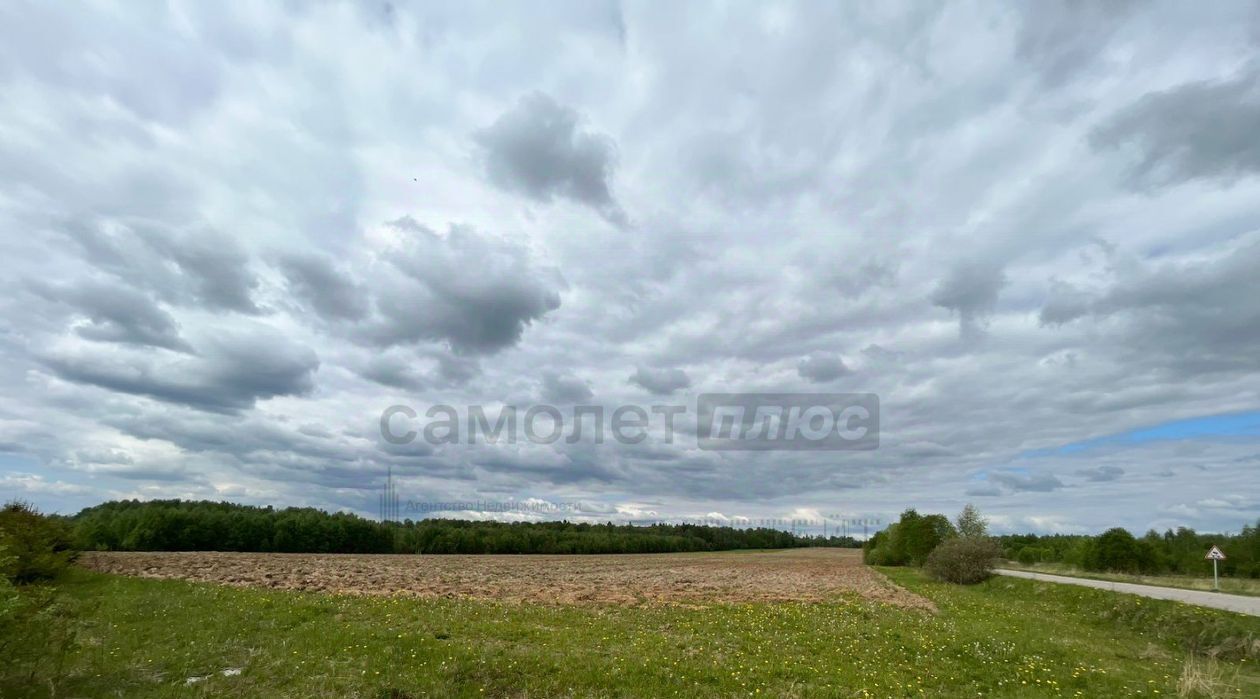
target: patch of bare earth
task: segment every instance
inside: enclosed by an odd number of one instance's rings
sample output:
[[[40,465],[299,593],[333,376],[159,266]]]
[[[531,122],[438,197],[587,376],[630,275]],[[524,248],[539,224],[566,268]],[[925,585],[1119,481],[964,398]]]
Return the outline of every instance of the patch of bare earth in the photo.
[[[764,552],[595,555],[583,556],[539,555],[391,555],[170,552],[153,553],[85,552],[79,560],[87,568],[102,572],[154,578],[168,578],[242,586],[352,594],[410,595],[420,597],[475,598],[537,603],[645,605],[780,601],[824,601],[848,594],[901,607],[935,611],[933,603],[891,583],[887,578],[862,564],[860,551],[815,548]]]

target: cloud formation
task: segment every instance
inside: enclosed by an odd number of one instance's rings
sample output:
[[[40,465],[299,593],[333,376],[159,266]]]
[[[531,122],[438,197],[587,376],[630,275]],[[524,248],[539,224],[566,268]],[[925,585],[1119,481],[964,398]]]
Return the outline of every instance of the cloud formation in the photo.
[[[0,22],[0,165],[10,182],[0,206],[0,484],[50,509],[68,511],[112,497],[193,497],[374,512],[379,482],[391,467],[407,499],[584,501],[583,517],[781,517],[803,510],[890,519],[907,506],[950,513],[975,496],[999,528],[1066,531],[1187,526],[1232,530],[1260,516],[1257,502],[1220,495],[1253,492],[1260,444],[1246,417],[1260,410],[1260,230],[1255,8],[1232,2],[1198,6],[1056,3],[985,7],[792,3],[741,13],[610,3],[445,8],[397,4],[389,14],[350,1],[240,8],[22,5]],[[521,405],[694,405],[699,392],[816,393],[836,390],[877,393],[882,410],[880,448],[870,452],[712,452],[697,447],[694,421],[679,417],[672,433],[656,415],[643,442],[558,443],[389,444],[378,425],[386,406],[412,405],[420,428],[429,407]]]
[[[309,304],[316,313],[329,320],[359,320],[367,314],[369,299],[364,289],[335,267],[332,261],[325,257],[313,254],[287,253],[280,258],[279,263],[294,296]]]
[[[1063,487],[1063,483],[1055,476],[1050,474],[1030,474],[1010,472],[994,472],[989,474],[989,480],[998,485],[1013,491],[1050,492]]]
[[[1260,145],[1254,137],[1255,126],[1260,120],[1260,69],[1251,67],[1235,78],[1222,81],[1197,81],[1143,96],[1108,120],[1093,133],[1091,141],[1096,148],[1116,148],[1131,146],[1134,153],[1131,169],[1132,182],[1145,186],[1157,186],[1204,178],[1222,179],[1228,182],[1260,172]]]
[[[560,307],[563,281],[554,271],[534,265],[526,248],[506,240],[492,238],[466,226],[452,226],[443,236],[407,218],[392,224],[402,235],[397,246],[386,253],[384,262],[390,269],[382,270],[383,277],[375,300],[379,315],[369,324],[366,337],[377,345],[409,344],[424,340],[447,341],[456,352],[492,353],[517,343],[528,325]]]
[[[932,303],[956,313],[959,319],[960,333],[965,336],[975,333],[996,308],[999,293],[1008,282],[1000,267],[990,263],[968,260],[956,264],[941,281],[932,295]]]
[[[1126,472],[1123,468],[1116,466],[1106,465],[1096,467],[1080,469],[1075,473],[1084,477],[1088,480],[1098,482],[1112,481],[1121,477]]]
[[[556,197],[569,199],[591,207],[613,222],[624,225],[625,216],[611,194],[610,181],[615,164],[616,147],[609,136],[580,129],[578,112],[558,103],[546,94],[535,92],[521,97],[515,106],[476,134],[476,142],[484,149],[487,176],[498,186],[546,203]]]
[[[560,374],[556,372],[545,372],[542,379],[540,397],[544,403],[559,404],[575,404],[589,401],[595,396],[588,384],[577,377]]]
[[[52,350],[43,360],[45,365],[63,379],[122,393],[146,396],[162,401],[214,411],[233,412],[250,408],[259,400],[308,393],[314,386],[314,374],[319,366],[318,357],[308,348],[294,344],[268,330],[250,334],[235,333],[208,339],[193,357],[179,355],[171,356],[120,349],[111,352],[82,347]]]
[[[629,382],[636,385],[654,395],[668,395],[691,386],[691,381],[684,370],[676,368],[654,368],[639,366],[629,378]]]
[[[178,325],[172,316],[147,295],[131,287],[88,279],[64,286],[55,286],[37,282],[33,283],[34,292],[46,300],[66,305],[76,316],[80,316],[83,322],[74,324],[74,330],[79,336],[91,340],[156,347],[185,352],[192,348],[180,337]]]
[[[840,356],[832,353],[822,352],[815,352],[799,362],[797,370],[800,377],[814,383],[824,383],[832,381],[851,372]]]

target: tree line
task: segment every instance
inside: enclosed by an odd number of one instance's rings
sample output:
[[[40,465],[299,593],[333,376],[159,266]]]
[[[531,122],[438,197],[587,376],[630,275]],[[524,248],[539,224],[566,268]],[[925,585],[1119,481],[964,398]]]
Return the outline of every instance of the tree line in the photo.
[[[1025,564],[1060,563],[1088,571],[1145,574],[1211,575],[1211,565],[1204,560],[1204,554],[1215,544],[1225,551],[1227,559],[1219,563],[1221,575],[1260,579],[1260,522],[1243,527],[1238,534],[1205,534],[1183,527],[1161,533],[1152,529],[1139,538],[1122,528],[1112,528],[1098,535],[1032,534],[1005,535],[993,537],[1002,557]],[[905,510],[898,521],[872,536],[864,547],[864,559],[871,565],[922,566],[939,546],[956,537],[967,538],[979,515],[969,504],[955,524],[941,514],[920,514],[914,509]]]
[[[85,509],[69,519],[75,542],[82,550],[287,552],[298,553],[557,554],[648,553],[708,551],[819,546],[860,547],[858,540],[845,536],[804,536],[769,528],[739,528],[684,524],[656,524],[644,526],[563,522],[507,522],[430,519],[377,522],[347,513],[329,513],[318,509],[257,507],[224,502],[168,500],[146,501],[113,501]]]
[[[1209,576],[1213,567],[1203,558],[1212,545],[1219,546],[1228,557],[1219,563],[1220,574],[1233,577],[1260,578],[1260,520],[1254,525],[1246,525],[1236,534],[1210,534],[1183,527],[1161,533],[1152,529],[1139,538],[1122,528],[1113,528],[1097,536],[1077,535],[1009,535],[1000,537],[1007,558],[1026,564],[1047,562],[1071,565],[1088,571]]]

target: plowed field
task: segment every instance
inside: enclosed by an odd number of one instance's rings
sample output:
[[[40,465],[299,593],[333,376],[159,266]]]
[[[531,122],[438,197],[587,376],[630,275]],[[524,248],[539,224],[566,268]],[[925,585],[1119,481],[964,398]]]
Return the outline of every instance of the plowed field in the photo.
[[[932,610],[932,603],[893,584],[882,575],[862,565],[859,551],[835,549],[799,549],[767,552],[569,556],[431,555],[422,556],[189,552],[138,553],[85,552],[79,562],[97,571],[154,578],[167,578],[245,586],[351,594],[406,595],[421,597],[457,597],[554,604],[695,605],[723,602],[785,601],[822,601],[849,593],[902,607]]]

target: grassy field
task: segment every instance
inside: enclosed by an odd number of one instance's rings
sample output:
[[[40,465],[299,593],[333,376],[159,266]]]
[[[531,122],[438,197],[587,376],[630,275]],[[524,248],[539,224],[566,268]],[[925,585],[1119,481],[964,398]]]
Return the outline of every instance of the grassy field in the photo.
[[[1056,563],[1021,564],[1014,562],[1008,562],[999,567],[1004,568],[1049,574],[1063,575],[1108,581],[1152,585],[1194,590],[1211,591],[1213,587],[1212,577],[1203,577],[1168,575],[1156,576],[1090,572],[1081,570],[1075,567]],[[1221,577],[1220,582],[1220,592],[1253,596],[1260,596],[1260,580],[1244,578],[1231,578]]]
[[[1260,619],[1073,587],[1002,578],[965,588],[927,581],[916,570],[886,569],[892,580],[933,601],[939,612],[900,608],[847,595],[826,602],[772,602],[683,606],[555,605],[404,597],[370,597],[259,589],[115,576],[77,570],[59,587],[76,618],[77,638],[58,657],[43,657],[39,665],[7,664],[0,672],[0,697],[55,696],[460,697],[776,697],[1175,696],[1191,650],[1220,655],[1219,665],[1195,660],[1191,669],[1217,678],[1201,696],[1260,696],[1260,673],[1255,666]]]

